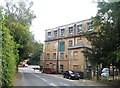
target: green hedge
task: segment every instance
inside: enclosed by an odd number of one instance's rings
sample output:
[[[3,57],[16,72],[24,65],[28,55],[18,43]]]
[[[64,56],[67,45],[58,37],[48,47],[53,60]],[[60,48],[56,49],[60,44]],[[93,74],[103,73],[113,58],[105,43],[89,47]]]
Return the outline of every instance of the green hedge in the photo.
[[[16,69],[16,63],[18,59],[18,53],[16,48],[16,44],[13,40],[13,38],[10,34],[10,33],[9,29],[6,28],[4,24],[4,20],[5,20],[3,17],[2,22],[0,26],[0,30],[2,33],[2,39],[1,37],[2,41],[1,39],[2,45],[2,75],[1,73],[2,81],[2,87],[5,88],[11,88],[13,85],[13,81],[15,77]]]

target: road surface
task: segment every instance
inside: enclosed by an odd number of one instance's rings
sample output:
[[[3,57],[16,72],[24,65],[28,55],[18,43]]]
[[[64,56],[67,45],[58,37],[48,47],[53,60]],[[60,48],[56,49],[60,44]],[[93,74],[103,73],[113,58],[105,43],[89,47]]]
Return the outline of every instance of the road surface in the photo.
[[[53,75],[47,74],[42,73],[37,70],[32,69],[32,67],[28,66],[30,67],[27,67],[19,68],[19,72],[16,78],[16,81],[14,86],[21,86],[25,87],[28,86],[32,86],[34,88],[34,86],[38,86],[38,87],[42,86],[44,87],[48,87],[48,86],[52,88],[56,87],[58,88],[63,87],[63,88],[65,87],[70,88],[68,87],[72,88],[71,87],[75,88],[75,87],[77,88],[81,86],[85,86],[85,88],[87,87],[89,88],[89,86],[95,86],[93,87],[97,86],[95,87],[98,88],[98,86],[102,86],[101,85],[93,83],[81,82],[77,82],[80,80],[72,80],[66,79],[62,77],[58,77]]]

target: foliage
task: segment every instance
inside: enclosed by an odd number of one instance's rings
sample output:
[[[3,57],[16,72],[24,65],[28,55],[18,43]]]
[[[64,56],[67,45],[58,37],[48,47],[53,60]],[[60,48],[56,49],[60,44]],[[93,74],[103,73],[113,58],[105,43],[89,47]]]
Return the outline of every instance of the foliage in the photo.
[[[102,63],[105,66],[109,66],[110,64],[114,65],[119,68],[120,67],[119,63],[120,65],[120,60],[119,56],[120,50],[120,31],[119,33],[120,29],[120,2],[109,3],[103,2],[99,2],[98,5],[98,12],[94,18],[93,16],[93,26],[95,30],[96,33],[94,34],[87,34],[86,36],[90,41],[91,39],[91,43],[93,47],[92,49],[88,51],[89,50],[83,51],[85,52],[85,56],[89,58],[90,61],[96,63],[94,64],[98,64]]]
[[[29,63],[32,64],[39,65],[40,61],[40,55],[42,54],[43,50],[43,44],[42,43],[34,42],[33,45],[33,52],[29,60]]]
[[[15,1],[17,0],[6,0],[5,5],[4,7],[3,5],[3,9],[5,14],[8,18],[8,20],[6,22],[6,26],[10,31],[10,33],[13,37],[14,41],[18,44],[19,44],[19,49],[18,47],[19,55],[20,58],[18,62],[23,61],[23,60],[28,58],[30,53],[31,53],[32,42],[34,41],[32,33],[29,30],[29,29],[33,19],[37,16],[34,15],[34,13],[31,9],[33,5],[33,2],[30,2],[26,0],[20,1],[22,0]]]
[[[2,43],[0,48],[2,51],[2,74],[0,74],[1,77],[2,75],[2,84],[3,88],[13,87],[12,86],[15,75],[16,70],[19,62],[24,59],[28,58],[29,54],[33,51],[31,49],[33,41],[34,41],[32,33],[29,30],[32,20],[36,17],[31,9],[31,8],[33,4],[32,2],[29,3],[24,1],[20,2],[16,2],[16,0],[6,0],[6,6],[0,6],[0,22],[1,20],[0,29],[0,33],[2,33],[2,35],[0,39],[0,43]]]
[[[34,15],[34,13],[31,9],[33,5],[33,2],[29,2],[28,0],[21,0],[23,1],[19,0],[18,1],[14,0],[6,0],[5,4],[6,6],[4,8],[5,13],[8,17],[9,21],[8,19],[8,23],[12,22],[10,21],[14,22],[18,22],[22,25],[25,26],[29,26],[29,28],[31,24],[33,19],[37,16]]]
[[[2,75],[1,73],[2,81],[2,87],[4,88],[8,88],[12,86],[14,78],[16,71],[16,63],[18,60],[18,55],[17,46],[16,48],[17,44],[13,41],[13,37],[10,35],[10,31],[5,27],[4,21],[5,22],[4,20],[8,20],[4,18],[6,17],[3,17],[2,20],[2,22],[0,26],[0,30],[2,33],[2,39],[1,37],[2,41],[1,40],[2,44]]]

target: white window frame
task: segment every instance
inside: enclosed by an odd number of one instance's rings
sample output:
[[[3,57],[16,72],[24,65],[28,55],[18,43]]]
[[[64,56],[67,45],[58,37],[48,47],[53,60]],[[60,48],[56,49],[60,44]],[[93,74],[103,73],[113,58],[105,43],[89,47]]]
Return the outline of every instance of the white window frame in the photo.
[[[77,33],[83,32],[82,31],[83,28],[81,27],[84,25],[80,24],[78,25],[77,26]]]
[[[73,26],[69,26],[71,27],[68,27],[68,31],[69,35],[73,34],[74,30],[73,31],[74,27]]]
[[[57,30],[54,30],[54,37],[57,37]]]
[[[60,59],[63,60],[64,60],[64,52],[61,52],[60,55]]]
[[[65,29],[63,28],[59,31],[61,31],[61,36],[64,36],[65,32]]]
[[[69,40],[68,43],[68,45],[69,47],[73,46],[73,40]]]

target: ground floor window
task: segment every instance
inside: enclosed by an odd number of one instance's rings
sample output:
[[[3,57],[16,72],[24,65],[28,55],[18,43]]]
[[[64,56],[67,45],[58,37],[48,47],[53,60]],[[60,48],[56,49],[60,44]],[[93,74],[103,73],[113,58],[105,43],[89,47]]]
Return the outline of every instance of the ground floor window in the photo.
[[[62,65],[60,65],[60,72],[63,72],[64,70],[64,66]]]

